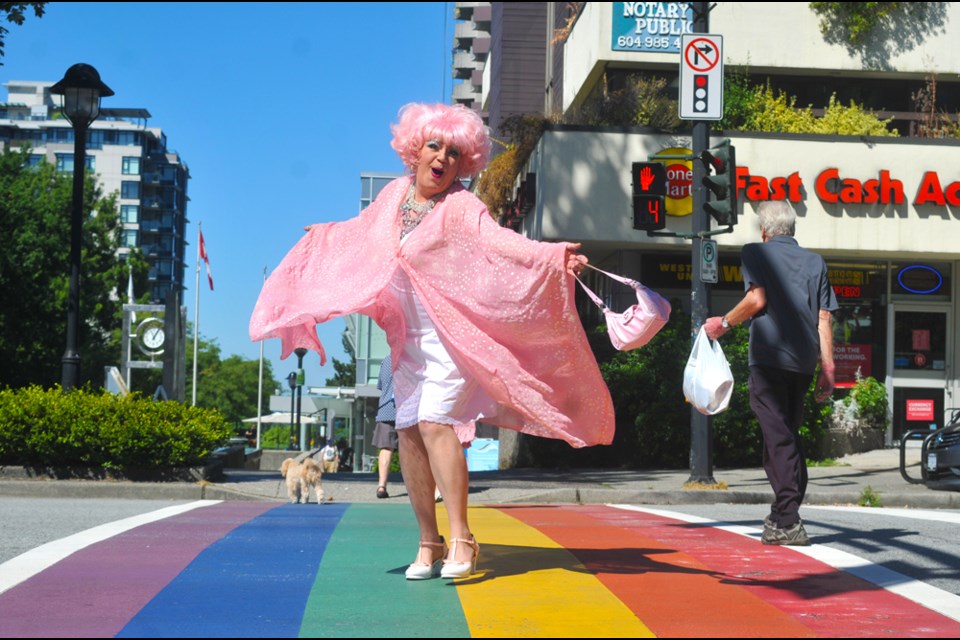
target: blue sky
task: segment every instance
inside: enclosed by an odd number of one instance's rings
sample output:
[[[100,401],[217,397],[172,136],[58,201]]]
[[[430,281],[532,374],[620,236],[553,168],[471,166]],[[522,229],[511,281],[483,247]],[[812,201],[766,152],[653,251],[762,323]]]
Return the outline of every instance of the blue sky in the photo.
[[[116,95],[102,101],[103,108],[146,108],[152,115],[149,126],[163,128],[169,145],[190,168],[186,292],[189,322],[195,321],[195,276],[198,223],[202,223],[215,289],[211,293],[201,270],[199,334],[218,342],[224,354],[259,359],[260,347],[249,340],[248,321],[263,282],[264,270],[272,271],[301,236],[306,224],[347,219],[358,214],[361,172],[399,173],[404,168],[390,146],[390,126],[402,105],[414,101],[450,103],[453,3],[53,3],[39,20],[30,13],[23,26],[9,25],[0,81],[59,81],[70,66],[81,61],[93,65]],[[340,345],[344,322],[338,318],[318,327],[329,358],[347,359]],[[263,352],[280,382],[297,366],[294,355],[281,362],[279,340],[267,340]],[[311,352],[305,359],[307,385],[321,385],[334,371]]]

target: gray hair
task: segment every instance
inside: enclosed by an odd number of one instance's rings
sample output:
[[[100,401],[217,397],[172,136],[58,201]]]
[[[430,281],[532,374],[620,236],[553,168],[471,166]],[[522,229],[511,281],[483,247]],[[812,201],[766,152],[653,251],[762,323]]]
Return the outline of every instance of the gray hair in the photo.
[[[763,201],[758,208],[758,214],[760,227],[765,233],[768,238],[782,235],[795,236],[796,213],[790,202],[783,200]]]

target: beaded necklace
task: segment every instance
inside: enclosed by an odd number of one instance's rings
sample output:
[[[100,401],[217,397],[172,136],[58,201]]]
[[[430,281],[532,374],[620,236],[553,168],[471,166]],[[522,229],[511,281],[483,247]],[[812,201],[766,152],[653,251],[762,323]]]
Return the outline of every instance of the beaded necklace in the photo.
[[[425,202],[421,203],[415,200],[415,185],[411,183],[404,201],[400,206],[401,216],[401,240],[416,228],[424,218],[434,207],[442,194],[438,194]]]

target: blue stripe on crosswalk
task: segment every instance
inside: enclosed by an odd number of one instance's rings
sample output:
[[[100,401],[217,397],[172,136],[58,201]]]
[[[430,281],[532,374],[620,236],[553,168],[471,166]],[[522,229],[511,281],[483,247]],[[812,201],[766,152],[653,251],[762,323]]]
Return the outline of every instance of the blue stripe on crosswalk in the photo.
[[[237,528],[201,553],[127,624],[116,637],[297,637],[307,600],[325,549],[333,531],[349,505],[329,504],[287,504],[273,509]],[[211,592],[210,585],[223,585],[219,591]]]

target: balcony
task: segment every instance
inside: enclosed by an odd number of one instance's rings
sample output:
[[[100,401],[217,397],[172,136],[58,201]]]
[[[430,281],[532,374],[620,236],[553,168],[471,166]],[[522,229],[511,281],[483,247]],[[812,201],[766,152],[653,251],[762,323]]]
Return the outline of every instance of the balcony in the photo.
[[[454,86],[453,93],[453,100],[460,104],[464,104],[468,106],[475,102],[479,101],[480,95],[473,86],[467,83],[462,83]]]
[[[466,79],[470,78],[473,71],[479,68],[478,64],[471,53],[467,52],[456,52],[453,57],[453,77],[457,79]]]
[[[478,30],[472,22],[461,22],[455,24],[454,43],[455,50],[469,51],[475,38],[489,34]]]

